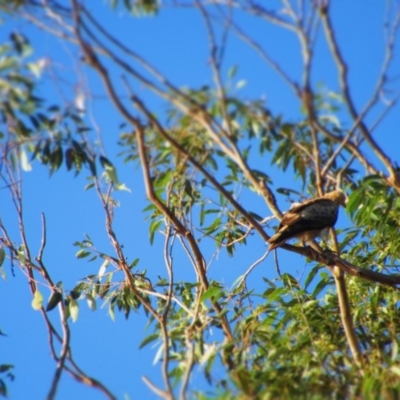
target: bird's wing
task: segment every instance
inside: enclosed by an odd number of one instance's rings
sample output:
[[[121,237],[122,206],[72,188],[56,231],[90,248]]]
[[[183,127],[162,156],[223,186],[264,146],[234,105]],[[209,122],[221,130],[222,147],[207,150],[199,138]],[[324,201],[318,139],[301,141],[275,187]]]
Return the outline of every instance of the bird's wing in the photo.
[[[320,198],[318,199],[312,199],[298,205],[289,210],[283,217],[276,233],[270,240],[270,243],[277,245],[291,238],[302,235],[303,233],[313,231],[319,231],[325,228],[333,226],[336,222],[338,213],[338,206],[332,201],[328,199]]]
[[[289,211],[287,212],[298,212],[305,208],[321,201],[322,200],[326,200],[323,198],[313,198],[311,199],[305,200],[304,202],[298,203],[293,203]]]
[[[321,205],[324,206],[324,203],[327,203],[325,199],[318,198],[316,199],[311,199],[307,200],[302,203],[298,203],[291,207],[289,211],[285,213],[280,223],[280,226],[289,225],[293,224],[305,218],[308,219],[308,218],[313,219],[315,218],[315,211],[317,211]],[[328,201],[329,203],[333,203],[329,200]]]

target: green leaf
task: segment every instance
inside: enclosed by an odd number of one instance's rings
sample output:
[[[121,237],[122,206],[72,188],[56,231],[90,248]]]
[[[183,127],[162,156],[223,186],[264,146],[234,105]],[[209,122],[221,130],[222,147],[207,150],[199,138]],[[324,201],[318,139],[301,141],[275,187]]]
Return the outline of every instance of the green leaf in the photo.
[[[353,218],[355,213],[362,203],[363,199],[365,198],[362,190],[358,190],[351,193],[347,202],[346,206],[346,210],[351,217]]]
[[[8,371],[14,368],[14,366],[10,364],[1,364],[0,367],[0,373],[3,373]]]
[[[159,228],[163,222],[162,220],[152,220],[151,224],[150,225],[150,244],[153,244],[154,238],[156,232]]]
[[[22,169],[26,172],[28,172],[32,170],[32,166],[30,165],[26,151],[27,150],[23,147],[21,147],[20,153],[20,157],[21,165]]]
[[[50,173],[52,173],[57,170],[59,169],[62,164],[63,160],[63,152],[61,146],[56,146],[56,147],[51,153],[49,158],[50,166]]]
[[[139,258],[137,258],[129,265],[129,269],[131,269],[135,267],[139,262]]]
[[[212,234],[213,233],[219,229],[221,224],[221,219],[222,218],[218,217],[212,222],[212,224],[205,228],[204,227],[204,232],[208,235]]]
[[[65,150],[65,160],[66,166],[68,171],[71,170],[72,166],[74,162],[74,158],[75,152],[73,148],[69,148]]]
[[[245,80],[241,80],[237,82],[236,87],[238,89],[240,89],[247,85],[247,81]]]
[[[72,290],[70,292],[70,297],[75,300],[76,300],[80,297],[81,293],[79,289],[79,286],[77,286]]]
[[[43,62],[43,59],[41,59],[36,62],[32,62],[27,64],[27,68],[31,71],[34,76],[39,79],[41,76],[43,71],[46,64],[47,63]]]
[[[78,317],[79,311],[79,307],[77,301],[71,297],[69,299],[69,313],[72,321],[75,322],[76,322]]]
[[[110,318],[114,321],[115,321],[115,317],[114,306],[110,303],[108,311],[109,311]]]
[[[34,292],[34,297],[31,304],[33,309],[36,310],[41,310],[43,302],[43,297],[39,290],[36,289],[35,294]]]
[[[315,266],[314,266],[308,275],[305,281],[305,289],[307,289],[310,284],[313,280],[316,275],[321,268],[321,266],[317,266],[319,265]]]
[[[1,247],[0,250],[0,268],[3,264],[5,259],[5,251],[3,247]]]
[[[139,349],[141,349],[147,345],[155,340],[159,339],[159,334],[155,333],[148,336],[143,339],[139,346]]]
[[[271,181],[270,177],[265,173],[263,171],[255,170],[257,169],[252,169],[252,174],[259,180],[261,180],[270,183]]]
[[[120,191],[124,191],[131,192],[131,189],[127,187],[124,183],[116,183],[114,187],[116,191],[117,190]]]
[[[85,250],[86,249],[81,249],[76,253],[76,257],[79,259],[87,257],[91,254],[90,252]]]
[[[100,155],[99,160],[100,162],[105,171],[105,173],[109,180],[115,184],[117,187],[119,183],[119,181],[117,175],[116,170],[114,166],[106,157]]]
[[[102,264],[99,270],[98,275],[99,280],[101,280],[101,279],[104,275],[109,264],[109,260],[107,258]]]
[[[317,284],[312,294],[312,297],[315,298],[317,297],[319,293],[332,283],[332,280],[329,278],[324,278]]]
[[[213,297],[213,300],[218,300],[223,294],[222,290],[220,287],[216,286],[210,286],[208,290],[203,293],[200,299],[201,302],[205,302],[204,301]]]
[[[17,65],[17,60],[14,58],[9,57],[5,57],[0,59],[0,72],[13,68],[15,68]],[[6,83],[1,82],[3,86]]]
[[[274,302],[277,299],[281,297],[281,294],[286,292],[286,288],[280,287],[273,289],[269,292],[267,296],[264,296],[268,298],[268,303]]]
[[[89,293],[85,295],[87,302],[87,303],[89,307],[92,311],[95,311],[96,309],[96,301],[94,297],[90,294]]]
[[[14,47],[18,54],[25,57],[31,54],[32,50],[28,40],[22,35],[18,33],[14,32],[12,33],[11,33],[10,37],[13,43]]]
[[[108,292],[110,288],[111,284],[109,281],[102,285],[99,291],[99,296],[102,300]]]
[[[48,301],[47,308],[46,306],[46,311],[50,311],[56,307],[58,303],[62,300],[62,295],[60,292],[56,291],[52,293]]]
[[[228,71],[228,75],[227,73],[229,79],[231,79],[235,77],[238,70],[238,69],[237,65],[233,65],[235,66],[230,67]]]

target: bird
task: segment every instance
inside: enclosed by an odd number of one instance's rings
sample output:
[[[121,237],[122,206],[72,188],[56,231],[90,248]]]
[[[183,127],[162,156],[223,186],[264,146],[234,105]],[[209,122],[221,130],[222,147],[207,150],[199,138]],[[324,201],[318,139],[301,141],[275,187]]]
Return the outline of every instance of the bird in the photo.
[[[303,243],[310,242],[317,237],[323,237],[331,227],[335,225],[338,215],[339,205],[345,207],[346,201],[346,195],[340,190],[336,190],[323,195],[322,197],[309,199],[301,203],[295,203],[284,215],[280,223],[276,232],[268,241],[270,245],[268,252],[283,244],[287,241],[293,238],[301,239]]]

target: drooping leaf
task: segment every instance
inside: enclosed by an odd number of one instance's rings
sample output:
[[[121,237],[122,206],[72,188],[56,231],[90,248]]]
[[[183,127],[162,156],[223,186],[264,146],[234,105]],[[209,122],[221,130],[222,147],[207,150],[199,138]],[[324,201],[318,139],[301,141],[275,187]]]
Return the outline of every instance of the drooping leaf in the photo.
[[[5,255],[6,255],[5,251],[3,247],[0,247],[0,268],[3,264],[5,259]]]
[[[43,297],[39,290],[36,289],[35,294],[34,292],[34,297],[31,304],[33,309],[35,310],[39,310],[42,308],[43,302]]]
[[[94,297],[90,294],[89,293],[85,295],[87,296],[86,297],[87,303],[89,307],[92,311],[95,311],[96,309],[96,301]]]
[[[70,298],[69,303],[69,313],[72,321],[75,322],[77,321],[79,312],[79,307],[77,301],[72,298]]]
[[[51,295],[48,301],[48,303],[46,307],[46,311],[50,311],[55,308],[62,299],[62,295],[60,292],[56,291],[54,291]]]
[[[155,340],[159,339],[159,334],[156,333],[154,334],[149,335],[143,339],[139,346],[139,349],[141,349],[147,345]]]

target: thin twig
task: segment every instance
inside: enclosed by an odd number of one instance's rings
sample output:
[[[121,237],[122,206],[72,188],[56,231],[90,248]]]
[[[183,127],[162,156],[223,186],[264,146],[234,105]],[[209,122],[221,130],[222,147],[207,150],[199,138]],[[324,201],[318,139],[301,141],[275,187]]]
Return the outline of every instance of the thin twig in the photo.
[[[166,391],[169,395],[172,400],[173,396],[173,392],[168,371],[170,360],[170,348],[168,328],[167,326],[168,322],[169,315],[168,314],[171,306],[171,302],[173,294],[174,277],[173,272],[172,261],[172,257],[169,253],[169,240],[171,236],[171,227],[168,219],[166,222],[166,236],[164,244],[164,261],[167,268],[169,279],[168,290],[166,302],[160,325],[163,338],[164,348],[164,355],[162,363],[162,371],[164,382],[166,387]],[[172,243],[171,246],[172,249]]]
[[[145,376],[142,376],[142,379],[147,386],[156,394],[160,397],[165,398],[169,398],[167,392],[163,390],[158,388],[155,384],[150,381],[150,379]]]
[[[267,251],[258,259],[252,264],[240,278],[239,282],[236,284],[236,288],[240,287],[246,280],[249,275],[259,264],[265,260],[269,253],[269,249],[267,249]]]
[[[328,10],[324,10],[321,14],[321,19],[322,19],[328,44],[330,46],[331,52],[336,63],[339,73],[339,81],[346,105],[350,114],[354,121],[359,120],[359,115],[356,109],[350,90],[348,79],[348,67],[340,50]],[[371,135],[362,119],[360,119],[358,126],[363,136],[379,159],[388,170],[391,180],[392,185],[398,190],[400,190],[400,183],[396,170],[389,157],[384,152],[375,140]],[[381,82],[383,83],[378,82],[378,87],[382,84],[383,86],[384,75],[381,74]]]

